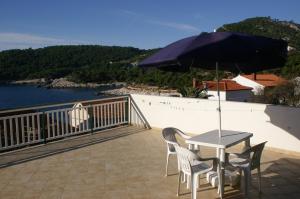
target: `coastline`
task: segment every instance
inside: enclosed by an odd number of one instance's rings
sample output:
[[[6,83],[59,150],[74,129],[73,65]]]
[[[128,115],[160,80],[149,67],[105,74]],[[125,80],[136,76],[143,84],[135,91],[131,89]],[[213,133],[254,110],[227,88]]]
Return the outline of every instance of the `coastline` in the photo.
[[[140,94],[151,95],[164,96],[174,96],[179,97],[183,96],[175,89],[170,89],[160,88],[156,86],[138,85],[128,85],[124,82],[104,83],[101,84],[97,83],[77,83],[67,80],[67,78],[60,78],[47,81],[44,77],[39,79],[21,80],[9,82],[9,84],[22,85],[34,85],[38,87],[44,87],[49,89],[53,88],[57,89],[72,88],[91,88],[98,89],[102,90],[97,92],[97,95],[117,95]]]
[[[78,83],[70,81],[66,78],[60,78],[47,80],[44,78],[39,78],[41,79],[37,79],[21,80],[8,82],[8,84],[23,85],[34,85],[38,87],[53,88],[110,88],[110,87],[114,88],[122,86],[126,86],[126,83],[122,82],[106,83],[100,83],[102,84],[96,83]]]
[[[120,95],[135,94],[152,95],[163,96],[167,96],[182,97],[182,96],[177,90],[171,89],[163,89],[158,87],[150,86],[128,86],[120,88],[112,89],[111,89],[104,91],[99,92],[99,94],[108,95]]]

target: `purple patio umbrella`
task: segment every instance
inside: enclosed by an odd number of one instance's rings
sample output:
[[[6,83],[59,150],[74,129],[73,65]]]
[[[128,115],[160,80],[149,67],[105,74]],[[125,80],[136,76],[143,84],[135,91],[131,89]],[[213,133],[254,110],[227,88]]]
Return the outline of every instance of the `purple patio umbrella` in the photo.
[[[156,53],[140,62],[138,66],[145,67],[157,67],[163,70],[174,71],[184,71],[189,70],[190,67],[196,67],[206,69],[216,69],[217,80],[219,123],[219,135],[221,138],[221,110],[219,88],[219,83],[218,70],[224,70],[236,73],[251,73],[274,68],[282,67],[286,61],[287,51],[287,44],[285,41],[259,36],[254,36],[240,33],[228,32],[215,32],[211,33],[203,33],[197,36],[188,37],[177,41],[163,48]]]

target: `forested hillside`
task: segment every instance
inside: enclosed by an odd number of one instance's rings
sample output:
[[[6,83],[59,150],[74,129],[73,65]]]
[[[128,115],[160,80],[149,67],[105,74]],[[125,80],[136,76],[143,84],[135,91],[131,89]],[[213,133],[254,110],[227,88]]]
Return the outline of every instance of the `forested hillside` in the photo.
[[[300,25],[292,21],[281,21],[276,19],[272,19],[269,17],[256,17],[254,18],[249,18],[240,22],[228,24],[226,24],[216,30],[219,31],[227,31],[240,32],[255,35],[259,35],[279,39],[283,39],[287,41],[289,46],[291,50],[289,54],[288,60],[285,67],[280,70],[276,70],[279,74],[287,77],[288,78],[292,78],[300,75]]]
[[[40,78],[45,78],[50,79],[62,77],[67,77],[71,80],[77,82],[90,82],[105,83],[119,81],[124,81],[130,83],[141,83],[153,85],[173,87],[181,87],[186,85],[190,86],[192,77],[211,79],[210,73],[203,73],[196,69],[188,73],[181,74],[166,72],[155,69],[144,70],[136,66],[139,61],[152,53],[157,51],[157,49],[145,50],[129,47],[118,47],[84,45],[85,46],[56,46],[37,49],[13,50],[9,50],[0,52],[0,78],[2,82],[14,80]]]
[[[71,80],[77,82],[91,82],[104,83],[118,81],[125,81],[131,83],[142,83],[163,86],[176,87],[191,86],[193,76],[200,80],[210,80],[214,78],[214,71],[205,71],[198,69],[193,69],[187,73],[173,73],[156,70],[157,69],[144,70],[137,67],[138,61],[151,54],[159,49],[147,50],[143,50],[131,47],[106,46],[92,45],[71,45],[69,46],[55,46],[36,49],[14,50],[9,50],[0,52],[0,81],[5,82],[14,80],[40,78],[47,78],[49,79],[63,77],[67,77]],[[287,41],[292,49],[289,53],[288,60],[284,68],[272,71],[288,78],[292,78],[300,75],[300,25],[293,22],[280,21],[266,17],[256,17],[247,19],[237,23],[223,25],[216,31],[233,31],[276,38],[281,38]]]
[[[73,72],[83,70],[89,67],[96,65],[100,68],[104,68],[113,63],[121,61],[126,65],[133,58],[137,56],[141,56],[147,52],[147,51],[129,47],[119,47],[97,46],[54,46],[39,49],[11,50],[0,52],[0,76],[2,80],[7,80],[22,79],[43,77],[52,78],[61,77],[69,74]]]

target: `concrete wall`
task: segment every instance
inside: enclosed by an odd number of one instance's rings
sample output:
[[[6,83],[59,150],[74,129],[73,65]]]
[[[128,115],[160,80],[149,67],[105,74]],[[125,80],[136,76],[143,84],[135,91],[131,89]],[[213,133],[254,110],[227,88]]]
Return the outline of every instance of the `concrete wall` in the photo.
[[[300,152],[300,109],[287,107],[261,104],[237,102],[221,101],[222,111],[222,129],[251,132],[255,135],[251,139],[251,143],[258,143],[264,141],[268,141],[267,146],[291,151]],[[217,101],[213,100],[209,100],[186,98],[166,97],[143,95],[132,95],[132,97],[142,113],[152,127],[163,128],[171,126],[176,127],[186,132],[196,134],[200,134],[218,128],[218,120],[216,108],[217,106]]]

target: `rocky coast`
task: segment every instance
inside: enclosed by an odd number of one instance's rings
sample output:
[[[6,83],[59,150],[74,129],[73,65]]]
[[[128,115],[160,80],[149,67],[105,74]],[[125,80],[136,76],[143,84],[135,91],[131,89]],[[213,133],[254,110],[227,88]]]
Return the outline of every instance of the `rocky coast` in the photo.
[[[99,94],[112,95],[117,95],[136,94],[150,95],[165,96],[172,96],[181,97],[182,95],[175,90],[173,89],[163,89],[158,87],[150,86],[126,86],[128,87],[124,87],[115,89],[111,89],[99,92]]]
[[[73,82],[65,78],[61,78],[50,80],[46,80],[43,78],[40,79],[22,80],[11,82],[13,84],[28,84],[40,86],[48,88],[93,88],[102,90],[96,93],[99,95],[116,95],[139,94],[149,95],[168,96],[174,96],[181,97],[181,94],[176,91],[178,90],[162,88],[156,86],[138,85],[128,85],[124,82],[118,82],[102,84],[96,83],[79,83]]]

